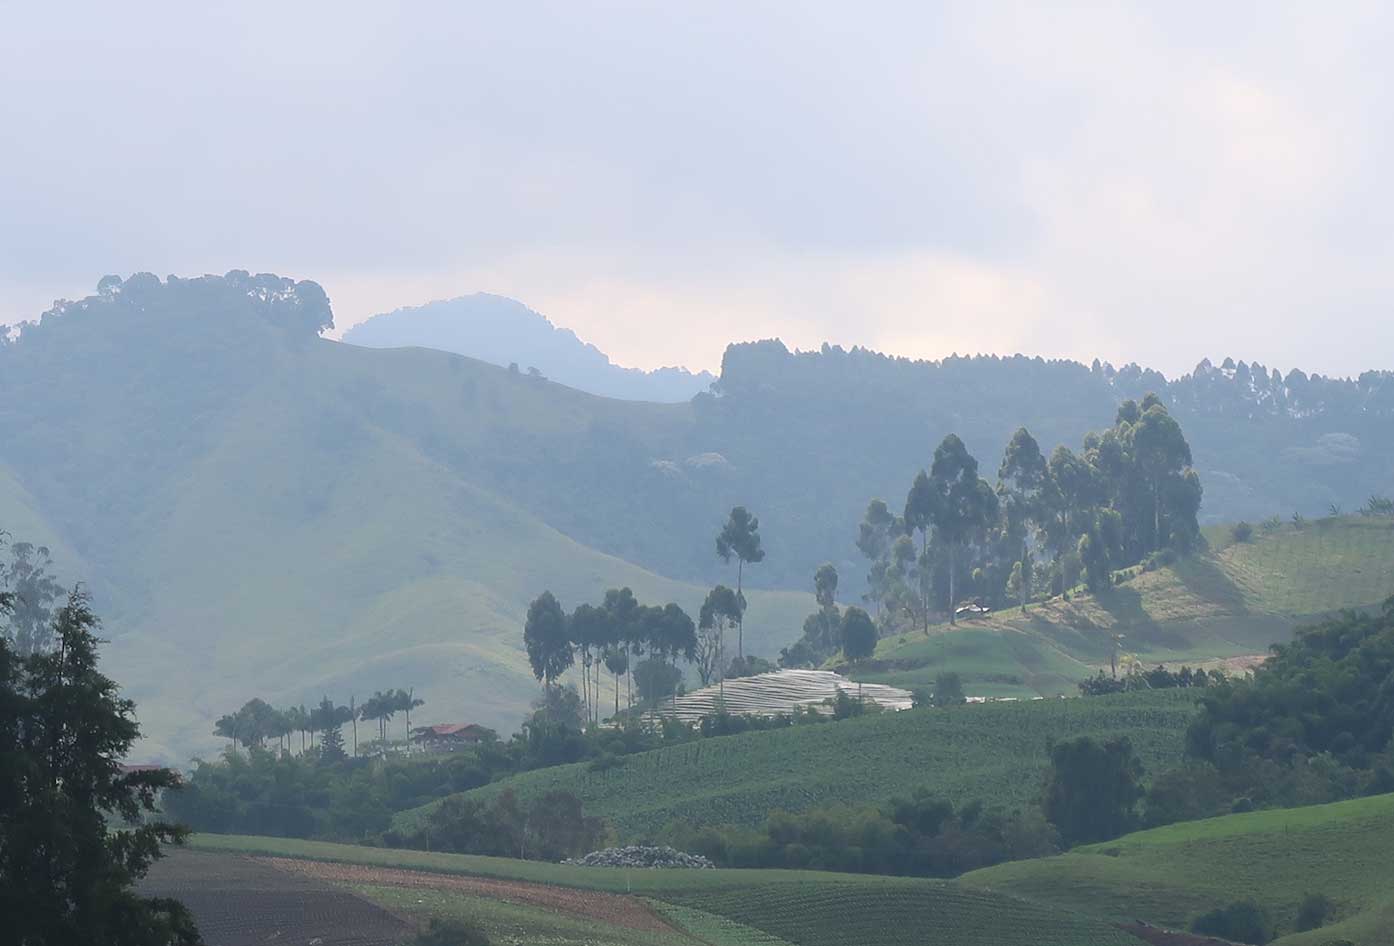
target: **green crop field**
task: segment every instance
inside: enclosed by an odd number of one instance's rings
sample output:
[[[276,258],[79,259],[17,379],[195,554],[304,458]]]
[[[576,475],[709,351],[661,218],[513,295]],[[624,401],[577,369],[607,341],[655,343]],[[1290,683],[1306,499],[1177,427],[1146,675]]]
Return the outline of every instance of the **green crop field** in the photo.
[[[656,902],[660,913],[709,946],[848,946],[1136,946],[1136,941],[1107,922],[1019,898],[942,881],[794,871],[710,870],[627,871],[616,869],[571,867],[533,862],[252,837],[196,836],[191,843],[197,849],[259,854],[535,882],[615,893],[632,893]],[[526,942],[597,946],[667,946],[664,938],[609,930],[561,918],[536,917],[531,910],[488,903],[480,906],[479,920],[489,929],[502,930],[502,942],[515,942],[509,930],[536,930],[540,935]],[[373,886],[355,888],[369,896],[409,912],[464,912],[473,905],[471,899],[440,903],[434,911],[429,897],[417,891],[411,896]]]
[[[1059,857],[1005,864],[966,875],[960,882],[969,887],[1007,893],[1110,919],[1141,918],[1160,925],[1183,928],[1194,916],[1239,899],[1252,898],[1270,912],[1281,933],[1291,934],[1297,905],[1306,893],[1322,893],[1336,902],[1338,923],[1315,934],[1289,935],[1279,941],[1284,944],[1311,946],[1344,937],[1361,946],[1388,945],[1394,938],[1394,794],[1335,804],[1228,816],[1137,833],[1110,843],[1083,848]]]
[[[537,770],[475,790],[474,797],[489,797],[508,785],[526,798],[559,788],[580,796],[587,812],[609,819],[623,839],[643,837],[680,818],[696,824],[757,824],[773,809],[796,811],[821,805],[874,803],[924,786],[959,803],[974,799],[1011,806],[1033,804],[1045,769],[1047,740],[1085,734],[1101,736],[1128,733],[1149,771],[1166,767],[1180,760],[1185,729],[1194,712],[1194,691],[1159,691],[1085,699],[1009,702],[918,710],[704,740],[626,757],[622,766],[597,773],[585,763]],[[420,824],[431,805],[400,814],[395,827],[408,831]]]
[[[1251,542],[1237,543],[1225,538],[1226,530],[1212,529],[1212,550],[1180,560],[1171,566],[1135,576],[1103,594],[1078,593],[1029,606],[1024,614],[1016,607],[951,627],[931,626],[929,636],[913,631],[882,640],[871,663],[851,674],[855,679],[910,688],[932,684],[941,671],[959,672],[969,695],[1053,695],[1075,692],[1075,682],[1110,662],[1114,634],[1124,634],[1123,651],[1147,663],[1202,663],[1243,655],[1263,655],[1271,644],[1289,638],[1296,627],[1340,609],[1375,606],[1394,593],[1394,522],[1386,518],[1347,517],[1309,521],[1301,530],[1288,523],[1274,532],[1257,531]]]

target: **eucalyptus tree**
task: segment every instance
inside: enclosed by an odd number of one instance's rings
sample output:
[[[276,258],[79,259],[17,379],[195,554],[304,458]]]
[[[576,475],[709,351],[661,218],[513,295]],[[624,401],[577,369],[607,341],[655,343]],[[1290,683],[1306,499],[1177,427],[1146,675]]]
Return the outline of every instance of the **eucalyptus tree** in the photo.
[[[698,671],[704,686],[710,684],[712,676],[716,675],[724,690],[724,635],[726,630],[739,624],[744,604],[738,593],[723,585],[717,585],[708,594],[699,612],[699,628],[704,633],[698,643],[697,656]]]
[[[1191,451],[1179,425],[1160,402],[1154,400],[1144,411],[1132,430],[1132,441],[1138,469],[1151,488],[1153,524],[1151,548],[1155,549],[1165,547],[1169,538],[1163,527],[1164,490],[1169,480],[1181,477],[1192,462]]]
[[[593,683],[590,672],[593,664],[598,666],[601,654],[610,638],[610,617],[603,606],[599,607],[584,602],[574,609],[569,620],[569,636],[580,654],[582,670],[582,700],[593,720],[598,722],[597,696],[598,680]]]
[[[607,589],[602,606],[609,617],[611,639],[617,647],[623,648],[627,655],[636,655],[642,651],[641,606],[630,588]],[[626,686],[626,706],[633,706],[633,672],[635,661],[627,658],[625,662]]]
[[[906,580],[913,576],[917,578],[916,588],[920,599],[918,611],[922,615],[925,633],[928,634],[928,621],[932,588],[929,548],[930,535],[935,526],[936,509],[939,497],[927,471],[921,470],[916,476],[907,496],[903,517],[906,535],[920,534],[919,568],[911,570],[904,554],[904,547],[897,548],[892,545],[893,559]]]
[[[568,634],[566,613],[551,591],[545,591],[529,605],[524,630],[524,643],[534,675],[549,692],[557,678],[574,664],[575,657],[573,645]]]
[[[743,566],[748,563],[754,564],[764,560],[765,553],[762,547],[758,519],[743,506],[732,507],[727,521],[716,537],[716,548],[718,556],[728,565],[734,555],[738,564],[738,577],[736,594],[741,603],[740,615],[737,620],[738,644],[738,658],[744,660],[743,645],[743,616],[745,608],[745,600],[743,594]]]
[[[951,624],[956,623],[956,586],[958,553],[960,548],[981,536],[997,516],[998,504],[996,493],[978,474],[978,463],[957,435],[949,433],[936,449],[930,472],[934,495],[932,519],[936,533],[943,541],[948,554],[949,578],[949,616]]]
[[[1020,548],[1017,583],[1021,609],[1025,611],[1030,595],[1031,561],[1030,556],[1030,537],[1044,519],[1049,473],[1048,464],[1033,436],[1023,427],[1016,431],[1006,449],[998,474],[998,495],[1008,539]]]

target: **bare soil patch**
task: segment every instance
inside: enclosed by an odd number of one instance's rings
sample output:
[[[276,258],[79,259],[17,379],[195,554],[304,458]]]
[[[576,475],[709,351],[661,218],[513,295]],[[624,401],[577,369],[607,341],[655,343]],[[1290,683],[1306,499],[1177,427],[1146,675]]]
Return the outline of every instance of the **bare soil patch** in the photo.
[[[401,869],[309,861],[295,859],[263,857],[256,860],[287,874],[329,883],[403,887],[450,891],[499,900],[538,906],[632,930],[674,933],[679,932],[638,899],[620,895],[533,883]]]
[[[250,857],[178,850],[156,863],[139,888],[147,896],[175,897],[191,909],[207,946],[394,946],[409,937],[416,929],[397,916],[347,890],[306,875],[289,874]]]

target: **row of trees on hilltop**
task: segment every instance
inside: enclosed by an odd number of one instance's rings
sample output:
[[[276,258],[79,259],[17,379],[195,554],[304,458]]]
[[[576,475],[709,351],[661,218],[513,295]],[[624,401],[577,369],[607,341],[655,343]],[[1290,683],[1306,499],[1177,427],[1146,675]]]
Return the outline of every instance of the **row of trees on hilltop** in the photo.
[[[529,605],[524,630],[524,644],[535,675],[549,690],[558,678],[581,661],[581,697],[591,722],[599,723],[599,696],[602,668],[614,675],[614,712],[618,716],[622,677],[628,707],[632,707],[636,679],[641,700],[649,702],[671,694],[683,676],[676,666],[678,659],[694,665],[704,687],[733,673],[751,673],[757,664],[744,653],[743,620],[748,605],[742,590],[744,566],[765,560],[758,518],[743,506],[735,506],[715,538],[716,553],[725,563],[736,562],[736,589],[718,584],[706,595],[696,623],[677,603],[649,607],[638,602],[630,588],[608,589],[599,605],[583,603],[568,614],[551,591],[545,591]],[[728,669],[725,660],[726,633],[735,630],[737,655]]]
[[[638,678],[641,698],[652,698],[667,678],[676,686],[676,660],[696,661],[698,641],[696,627],[690,616],[677,603],[655,606],[640,604],[629,587],[608,590],[599,606],[584,602],[568,614],[553,593],[545,591],[529,605],[524,630],[524,643],[533,673],[550,690],[561,675],[581,661],[582,698],[592,722],[599,723],[599,693],[602,667],[614,675],[615,711],[618,715],[622,677],[625,682],[627,705],[633,706],[634,680]],[[648,658],[636,665],[632,658]]]
[[[246,747],[264,747],[268,740],[275,739],[281,749],[293,748],[290,737],[297,732],[301,737],[301,752],[315,748],[315,734],[321,734],[320,755],[326,762],[346,757],[342,726],[352,724],[352,754],[357,755],[358,746],[357,721],[374,721],[378,725],[378,741],[385,746],[388,738],[388,723],[399,711],[405,715],[405,738],[410,739],[410,712],[424,704],[424,700],[414,697],[414,690],[395,689],[377,692],[359,705],[352,696],[348,705],[337,705],[325,695],[319,704],[308,709],[303,704],[278,710],[258,697],[248,700],[237,712],[222,716],[215,723],[214,734]]]
[[[959,603],[971,595],[998,607],[1013,598],[1024,608],[1038,586],[1064,593],[1082,577],[1092,591],[1108,587],[1115,570],[1138,564],[1154,553],[1190,550],[1199,540],[1198,514],[1202,492],[1185,435],[1160,400],[1151,394],[1140,403],[1128,399],[1119,407],[1113,428],[1087,435],[1080,454],[1062,445],[1047,456],[1029,431],[1021,427],[1006,447],[994,484],[979,474],[979,464],[956,434],[948,434],[936,448],[930,467],[916,474],[899,515],[882,499],[871,501],[859,529],[858,548],[870,562],[867,598],[884,627],[906,621],[928,630],[932,614],[946,612],[953,623]]]

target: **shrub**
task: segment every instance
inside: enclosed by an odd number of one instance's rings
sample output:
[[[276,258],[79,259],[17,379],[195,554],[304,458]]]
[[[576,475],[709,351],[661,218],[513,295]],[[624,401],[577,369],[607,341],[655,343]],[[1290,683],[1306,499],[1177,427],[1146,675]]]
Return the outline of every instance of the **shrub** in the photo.
[[[1295,922],[1295,928],[1297,932],[1305,932],[1319,929],[1328,922],[1334,910],[1334,904],[1328,897],[1319,893],[1308,893],[1301,902],[1298,909]]]
[[[1252,525],[1246,521],[1240,521],[1233,526],[1231,532],[1233,540],[1237,543],[1247,543],[1253,538],[1254,530]]]
[[[482,928],[472,921],[464,920],[441,920],[432,918],[427,929],[416,936],[412,941],[412,946],[490,946],[490,940]]]
[[[1246,900],[1236,902],[1197,917],[1189,926],[1193,933],[1215,936],[1236,942],[1262,946],[1273,940],[1272,926],[1265,912],[1253,901]]]

